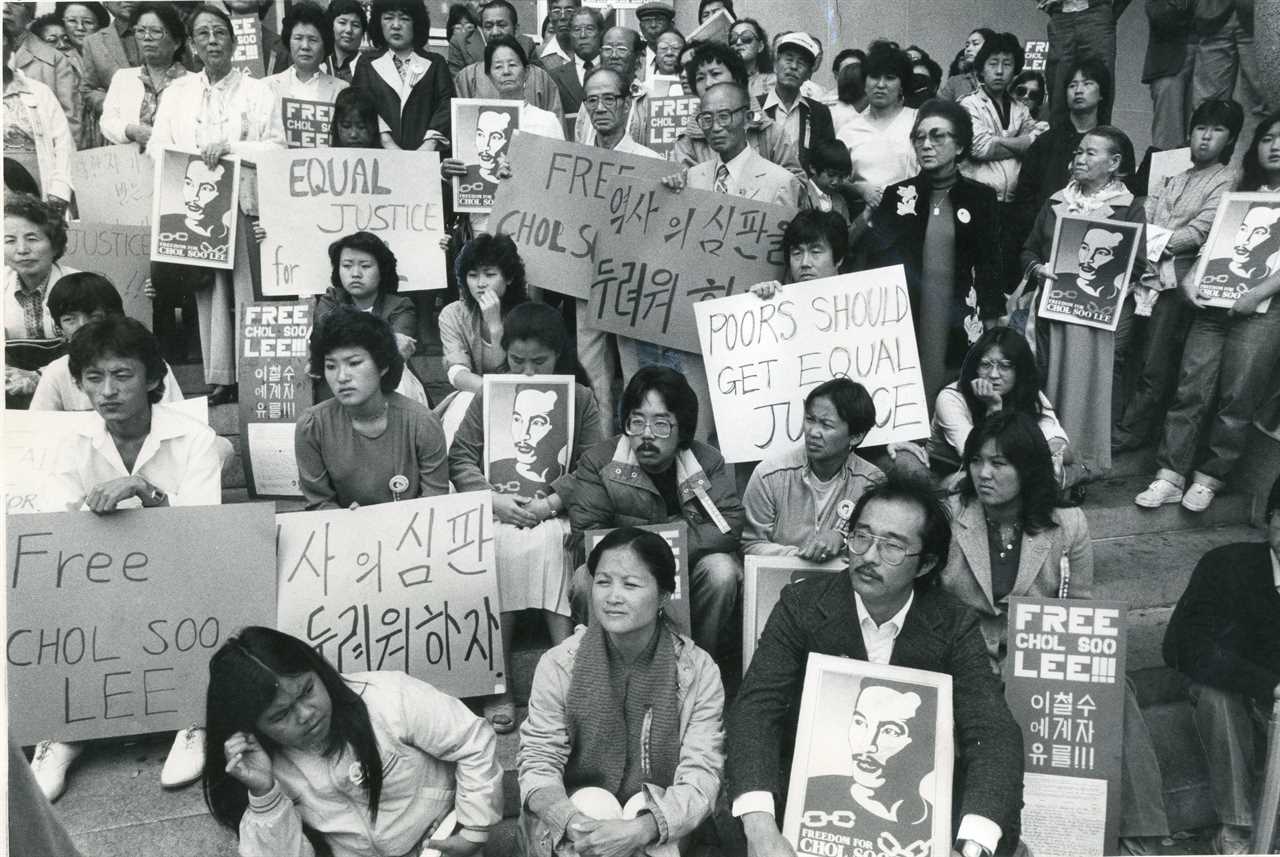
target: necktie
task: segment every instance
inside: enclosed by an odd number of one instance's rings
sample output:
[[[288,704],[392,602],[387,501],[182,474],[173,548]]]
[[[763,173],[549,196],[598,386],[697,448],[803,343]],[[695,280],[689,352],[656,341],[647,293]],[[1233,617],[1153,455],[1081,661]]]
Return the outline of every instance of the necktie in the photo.
[[[403,59],[393,54],[392,57],[394,65],[403,81],[407,82],[411,72],[410,64],[407,59]]]
[[[720,163],[717,168],[713,190],[720,193],[728,193],[729,170],[724,163]]]

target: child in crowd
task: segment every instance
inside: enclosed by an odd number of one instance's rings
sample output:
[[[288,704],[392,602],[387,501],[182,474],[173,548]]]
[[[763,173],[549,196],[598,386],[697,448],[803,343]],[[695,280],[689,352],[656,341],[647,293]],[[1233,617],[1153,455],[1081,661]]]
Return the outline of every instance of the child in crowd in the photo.
[[[852,163],[848,148],[836,139],[816,142],[810,151],[808,172],[810,178],[808,192],[814,207],[824,211],[833,211],[841,215],[847,223],[852,223],[851,210],[863,207],[852,186]]]

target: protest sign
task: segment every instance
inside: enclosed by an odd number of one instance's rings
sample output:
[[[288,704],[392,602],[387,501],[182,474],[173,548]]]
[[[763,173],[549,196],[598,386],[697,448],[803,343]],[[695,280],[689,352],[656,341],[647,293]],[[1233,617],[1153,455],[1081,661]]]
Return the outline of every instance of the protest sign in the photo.
[[[516,132],[508,152],[514,179],[501,182],[494,197],[489,226],[494,234],[509,234],[519,249],[526,268],[527,284],[580,298],[588,297],[593,269],[592,256],[599,238],[599,226],[609,221],[610,182],[623,175],[656,181],[674,172],[670,162]]]
[[[71,741],[181,729],[203,721],[209,658],[231,633],[246,625],[271,625],[274,618],[272,507],[266,503],[121,511],[105,516],[80,511],[8,517],[7,650],[10,737],[23,745],[47,739]]]
[[[825,857],[897,857],[915,855],[942,857],[951,853],[952,835],[950,822],[954,753],[953,744],[952,681],[949,675],[813,653],[808,657],[782,834],[799,854],[819,854]],[[906,728],[903,735],[892,724]]]
[[[677,194],[656,182],[613,181],[608,202],[608,214],[599,227],[603,241],[596,247],[587,326],[690,352],[700,351],[693,307],[699,302],[745,292],[760,281],[782,279],[786,261],[781,245],[782,233],[795,210],[720,193],[686,188]]]
[[[695,95],[679,95],[675,96],[650,97],[649,101],[650,109],[650,117],[647,139],[642,142],[649,148],[667,157],[674,146],[678,132],[686,126],[690,117],[699,112],[700,98]]]
[[[113,225],[81,220],[68,224],[66,250],[60,262],[81,271],[91,271],[108,278],[120,293],[126,315],[143,323],[149,330],[152,326],[153,310],[152,301],[144,292],[145,281],[150,275],[151,228],[145,225]]]
[[[151,230],[151,259],[155,261],[225,269],[232,269],[240,188],[240,162],[238,158],[222,158],[211,171],[198,154],[165,148],[156,160]]]
[[[281,98],[282,119],[287,145],[289,149],[329,147],[330,142],[331,124],[333,120],[334,104],[330,102],[313,101],[290,98]]]
[[[239,402],[243,460],[250,495],[257,497],[302,497],[294,448],[294,429],[297,418],[313,403],[312,381],[309,375],[309,340],[312,329],[314,304],[310,301],[292,302],[250,302],[242,305],[238,369],[240,394]]]
[[[689,602],[690,585],[689,581],[687,525],[682,520],[660,524],[634,526],[662,536],[671,548],[676,562],[676,589],[664,610],[666,616],[680,633],[691,635],[691,610]],[[588,530],[585,534],[585,547],[588,555],[604,537],[615,528]],[[588,607],[589,615],[592,609],[589,602]]]
[[[322,148],[264,153],[258,156],[258,188],[261,223],[268,235],[261,245],[263,294],[269,297],[324,293],[332,282],[328,246],[337,239],[357,231],[370,231],[386,242],[396,256],[401,292],[443,288],[445,284],[445,258],[439,242],[446,236],[438,157],[436,152],[387,150]]]
[[[1171,150],[1153,152],[1150,159],[1148,175],[1148,194],[1161,187],[1167,178],[1190,169],[1193,165],[1190,148],[1185,147]]]
[[[794,556],[772,556],[748,555],[744,557],[743,618],[743,659],[742,668],[745,674],[770,614],[780,598],[782,589],[790,583],[798,582],[814,575],[841,571],[848,567],[846,562],[836,561],[820,564],[807,561]]]
[[[1075,857],[1116,853],[1121,803],[1121,763],[1125,697],[1126,603],[1113,601],[1044,599],[1009,597],[1008,653],[1004,664],[1005,698],[1023,733],[1025,771],[1021,834],[1037,857]]]
[[[499,181],[496,172],[508,163],[507,151],[513,135],[522,122],[523,102],[510,100],[453,98],[451,102],[452,118],[453,154],[465,164],[467,172],[464,177],[452,177],[454,209],[459,212],[489,213]]]
[[[1200,295],[1205,298],[1208,306],[1230,308],[1239,297],[1280,270],[1280,193],[1228,193],[1223,195],[1203,251],[1198,258],[1194,274]],[[1271,298],[1259,303],[1256,312],[1260,314],[1269,310]]]
[[[105,224],[146,225],[150,223],[155,176],[153,162],[135,143],[130,143],[82,150],[71,154],[71,174],[76,193],[77,214],[81,220]]]
[[[703,23],[687,36],[686,43],[718,41],[724,43],[728,42],[729,33],[736,19],[725,10],[721,9],[714,14],[707,18]]]
[[[1042,40],[1028,40],[1025,44],[1025,60],[1023,66],[1024,70],[1043,72],[1046,68],[1049,51],[1049,42]],[[1054,83],[1050,81],[1050,86]]]
[[[1140,223],[1064,215],[1059,215],[1056,221],[1054,238],[1048,267],[1056,277],[1042,286],[1038,314],[1042,318],[1115,331],[1119,322],[1120,310],[1137,256],[1144,249],[1139,239],[1144,226]]]
[[[483,382],[485,476],[497,492],[541,499],[552,493],[551,484],[568,470],[575,429],[575,379],[571,376],[485,374]]]
[[[231,20],[236,42],[232,57],[232,66],[255,78],[262,78],[265,73],[263,50],[262,27],[261,21],[256,14],[246,14],[244,15],[232,15]]]
[[[277,515],[278,628],[307,642],[343,672],[395,669],[409,673],[458,698],[504,692],[507,687],[499,622],[500,607],[494,561],[490,491],[453,494],[360,508]]]
[[[929,419],[908,295],[902,268],[895,266],[785,286],[775,298],[765,302],[748,293],[694,305],[716,425],[736,427],[734,431],[720,433],[720,447],[728,462],[756,461],[774,450],[793,447],[803,436],[803,400],[809,389],[835,377],[848,377],[864,385],[876,405],[876,424],[862,443],[869,446],[928,437]]]

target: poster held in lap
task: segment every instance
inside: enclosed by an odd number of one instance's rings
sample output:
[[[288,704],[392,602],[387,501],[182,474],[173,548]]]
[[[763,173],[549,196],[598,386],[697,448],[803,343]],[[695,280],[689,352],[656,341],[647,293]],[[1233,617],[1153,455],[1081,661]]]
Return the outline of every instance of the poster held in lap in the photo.
[[[483,385],[485,476],[497,492],[534,499],[545,498],[552,492],[552,483],[567,471],[574,438],[575,379],[566,375],[536,375],[532,376],[488,373],[484,377]]]

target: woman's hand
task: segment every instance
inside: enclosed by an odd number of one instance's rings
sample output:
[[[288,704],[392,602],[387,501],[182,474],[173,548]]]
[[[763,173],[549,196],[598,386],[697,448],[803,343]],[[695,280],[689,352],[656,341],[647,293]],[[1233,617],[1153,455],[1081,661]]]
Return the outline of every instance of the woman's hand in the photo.
[[[776,280],[768,280],[756,284],[750,287],[750,292],[758,298],[762,300],[769,300],[776,296],[782,288],[782,284]]]
[[[974,394],[978,399],[986,404],[989,412],[996,412],[1002,409],[1002,395],[995,390],[991,380],[977,376],[971,383],[971,388]]]
[[[141,147],[146,147],[152,134],[152,127],[147,125],[130,123],[126,127],[125,134],[128,139],[137,143]]]
[[[679,192],[687,186],[688,176],[688,169],[683,169],[677,173],[665,177],[660,180],[663,186],[674,192]]]
[[[476,843],[466,839],[460,835],[454,835],[441,839],[431,839],[425,844],[425,848],[432,849],[444,857],[471,857],[480,853],[484,843]],[[429,853],[424,850],[424,854]]]
[[[1240,295],[1229,309],[1230,315],[1246,317],[1255,313],[1264,299],[1260,288],[1254,287]]]
[[[397,345],[397,349],[403,358],[407,361],[414,353],[416,349],[416,340],[408,335],[397,332],[393,334]]]
[[[879,206],[883,196],[884,190],[883,186],[867,181],[855,181],[852,186],[855,192],[862,198],[869,208],[873,209]]]
[[[844,546],[843,536],[832,530],[824,530],[811,533],[799,548],[797,555],[802,559],[813,562],[826,562],[839,556]]]
[[[267,232],[260,222],[259,218],[253,218],[251,221],[251,230],[257,243],[261,244],[267,239]]]
[[[84,502],[90,511],[101,514],[115,511],[119,503],[132,497],[141,497],[154,489],[139,476],[127,476],[101,483],[88,492]]]
[[[494,517],[500,522],[523,528],[530,528],[536,526],[539,522],[536,516],[525,507],[531,502],[530,498],[517,495],[505,494],[494,492],[492,496],[492,505]]]
[[[584,815],[576,817],[570,822],[567,832],[574,845],[578,857],[632,857],[657,839],[656,822],[650,813],[643,813],[634,819],[626,820],[601,820],[589,819]]]
[[[460,178],[466,176],[466,167],[461,159],[450,157],[442,160],[440,165],[441,175],[443,179],[448,180],[458,176]]]
[[[143,294],[149,299],[154,300],[157,294],[157,290],[155,288],[151,277],[144,278],[143,287]]]
[[[261,796],[269,792],[275,783],[271,758],[253,734],[244,732],[236,732],[224,742],[224,752],[227,759],[226,772],[247,787],[252,795]]]
[[[1056,281],[1057,277],[1046,264],[1036,264],[1032,270],[1032,275],[1043,284],[1045,281]]]
[[[1179,287],[1185,299],[1195,307],[1199,309],[1207,308],[1207,299],[1200,293],[1198,284],[1194,276],[1187,276],[1182,279]],[[1231,312],[1235,312],[1240,300],[1238,298],[1236,304],[1231,308]],[[1246,297],[1243,294],[1241,298]]]
[[[545,498],[536,498],[524,506],[525,510],[536,517],[540,523],[550,519],[556,517],[556,512],[552,507],[549,500]]]
[[[230,152],[230,146],[224,141],[207,143],[201,150],[200,154],[203,161],[207,167],[211,170],[215,169],[220,159]]]
[[[482,320],[489,333],[488,339],[492,344],[501,341],[502,323],[500,299],[493,291],[487,289],[475,298],[481,312]]]

